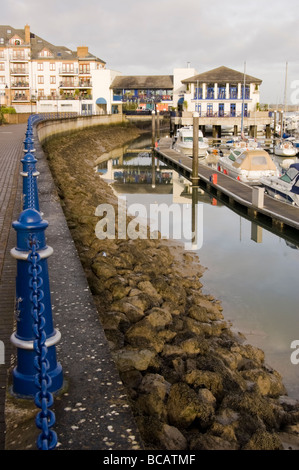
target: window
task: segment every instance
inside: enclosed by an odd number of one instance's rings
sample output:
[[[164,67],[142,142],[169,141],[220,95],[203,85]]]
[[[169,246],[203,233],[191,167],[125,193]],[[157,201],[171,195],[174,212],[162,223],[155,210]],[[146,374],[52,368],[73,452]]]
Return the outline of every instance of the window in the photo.
[[[0,84],[4,84],[5,82],[5,76],[0,76]]]
[[[0,71],[4,71],[5,69],[5,64],[4,63],[0,63]]]
[[[44,76],[39,76],[37,77],[38,79],[38,84],[44,84]]]
[[[0,44],[4,44],[4,39],[2,36],[0,39]]]
[[[70,63],[64,63],[62,67],[62,71],[68,73],[68,72],[71,73],[74,71],[74,64]]]
[[[50,63],[50,68],[49,66],[50,70],[51,71],[55,71],[56,69],[56,64],[54,63]]]
[[[263,156],[255,156],[252,158],[252,162],[253,166],[263,165],[267,165],[267,161],[265,157]]]
[[[37,70],[39,71],[43,71],[44,69],[43,65],[44,67],[44,64],[42,63],[38,63],[37,66]]]
[[[50,84],[56,84],[56,76],[50,76]]]
[[[79,73],[90,73],[90,64],[80,64],[79,67]]]

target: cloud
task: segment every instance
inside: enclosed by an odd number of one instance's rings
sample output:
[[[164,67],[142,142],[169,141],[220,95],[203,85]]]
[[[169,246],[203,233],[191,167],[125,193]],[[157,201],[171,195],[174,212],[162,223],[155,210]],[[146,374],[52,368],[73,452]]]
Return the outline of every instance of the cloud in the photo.
[[[297,47],[299,36],[297,21],[299,10],[299,0],[271,0],[250,0],[243,2],[236,0],[154,0],[150,2],[143,0],[111,0],[107,1],[99,0],[52,0],[50,4],[44,0],[28,0],[24,2],[17,0],[11,0],[1,5],[1,22],[22,29],[27,22],[33,32],[56,45],[64,45],[73,49],[80,45],[88,45],[90,51],[107,62],[107,67],[120,71],[124,74],[172,74],[174,67],[186,67],[188,61],[200,72],[223,65],[242,71],[246,60],[247,73],[263,80],[261,91],[263,101],[276,101],[279,94],[283,95],[285,62],[289,63],[289,85],[293,81],[299,79],[299,69],[297,55]]]

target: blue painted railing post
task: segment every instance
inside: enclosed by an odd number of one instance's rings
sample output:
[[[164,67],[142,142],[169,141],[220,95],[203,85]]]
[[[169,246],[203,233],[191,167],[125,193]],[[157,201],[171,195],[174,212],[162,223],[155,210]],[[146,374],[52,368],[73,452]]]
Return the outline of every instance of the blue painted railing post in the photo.
[[[36,169],[36,163],[37,161],[31,152],[27,151],[25,154],[22,160],[21,160],[23,167],[21,174],[23,178],[23,210],[30,208],[35,209],[39,212],[39,204],[38,191],[37,178],[40,173]]]
[[[37,371],[36,366],[37,359],[36,344],[36,315],[42,315],[42,321],[44,340],[47,351],[46,358],[48,366],[46,371],[49,377],[48,392],[56,392],[62,388],[63,380],[62,366],[56,360],[56,345],[61,336],[58,330],[54,329],[53,324],[47,259],[53,252],[52,248],[46,245],[45,231],[48,226],[48,222],[42,219],[40,212],[30,207],[21,213],[18,220],[12,223],[17,233],[17,246],[11,250],[11,254],[17,261],[16,293],[17,305],[16,331],[11,335],[11,342],[17,347],[17,364],[13,372],[13,391],[17,396],[34,397],[38,391],[36,380]],[[32,264],[32,258],[33,248],[39,262]]]

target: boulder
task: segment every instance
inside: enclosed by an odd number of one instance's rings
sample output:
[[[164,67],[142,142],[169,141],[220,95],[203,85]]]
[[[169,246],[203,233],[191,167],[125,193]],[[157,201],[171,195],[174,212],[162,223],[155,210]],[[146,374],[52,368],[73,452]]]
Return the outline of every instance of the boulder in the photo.
[[[124,372],[136,369],[140,371],[146,371],[151,361],[155,357],[155,353],[151,350],[145,349],[128,349],[124,348],[119,350],[112,353],[113,358],[120,372]]]

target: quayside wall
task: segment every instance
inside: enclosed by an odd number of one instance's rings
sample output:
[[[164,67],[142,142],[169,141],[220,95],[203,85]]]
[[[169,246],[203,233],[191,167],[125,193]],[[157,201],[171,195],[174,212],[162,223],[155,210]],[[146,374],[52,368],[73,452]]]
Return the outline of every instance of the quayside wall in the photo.
[[[122,124],[123,123],[128,122],[125,116],[121,114],[114,114],[110,115],[99,115],[85,116],[73,117],[67,118],[43,120],[37,124],[37,133],[39,141],[42,143],[52,136],[57,135],[61,135],[91,127],[102,125]]]

